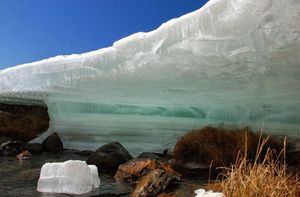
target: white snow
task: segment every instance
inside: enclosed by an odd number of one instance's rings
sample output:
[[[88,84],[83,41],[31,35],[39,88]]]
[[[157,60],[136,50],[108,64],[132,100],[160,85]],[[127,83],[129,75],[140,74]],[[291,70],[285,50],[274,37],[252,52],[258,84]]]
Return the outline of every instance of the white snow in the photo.
[[[37,189],[39,192],[52,193],[78,194],[82,194],[87,193],[100,186],[100,179],[98,175],[97,167],[94,165],[87,165],[85,161],[74,160],[70,160],[65,162],[49,163],[44,164],[41,170],[40,177],[38,181]]]
[[[148,33],[137,33],[116,42],[110,47],[87,53],[55,57],[6,69],[0,71],[0,100],[25,103],[33,103],[46,102],[51,119],[50,128],[59,132],[68,148],[98,148],[102,142],[119,141],[131,150],[143,147],[148,149],[171,143],[184,131],[209,124],[247,125],[257,129],[263,124],[265,131],[290,133],[288,135],[296,135],[300,127],[300,19],[300,0],[210,0],[205,6],[193,12],[163,24],[157,29]]]

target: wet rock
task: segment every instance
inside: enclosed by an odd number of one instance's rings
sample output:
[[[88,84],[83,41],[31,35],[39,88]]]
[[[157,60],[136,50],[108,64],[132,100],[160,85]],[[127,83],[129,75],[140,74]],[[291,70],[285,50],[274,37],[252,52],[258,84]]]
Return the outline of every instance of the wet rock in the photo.
[[[145,175],[151,171],[152,170],[156,169],[158,166],[158,162],[155,160],[151,159],[137,158],[138,159],[133,159],[119,166],[118,170],[115,175],[115,180],[120,181],[126,183],[131,183],[136,181],[141,177]]]
[[[111,142],[111,143],[104,145],[97,150],[93,153],[90,156],[87,160],[86,163],[90,165],[96,165],[98,169],[99,172],[111,173],[115,173],[117,170],[119,165],[124,163],[132,159],[132,157],[129,153],[120,143],[116,142]]]
[[[115,175],[115,180],[126,183],[131,183],[135,182],[141,177],[147,174],[152,170],[157,169],[162,169],[171,174],[178,174],[173,169],[170,164],[159,161],[158,160],[141,158],[136,158],[138,159],[133,159],[119,166],[118,170]]]
[[[19,160],[27,160],[31,158],[33,156],[31,154],[28,150],[24,150],[26,151],[23,151],[15,157]]]
[[[0,138],[0,146],[1,148],[1,144],[5,142],[11,141],[11,138],[10,138],[3,136],[1,137]],[[0,157],[4,156],[4,152],[0,147]]]
[[[43,152],[43,148],[42,144],[38,143],[34,143],[30,144],[27,144],[26,149],[32,153],[35,154],[41,153]]]
[[[184,183],[182,184],[174,184],[170,187],[167,188],[166,191],[158,195],[157,197],[191,197],[195,196],[194,190],[195,190],[201,186],[197,185],[191,184],[186,184]]]
[[[161,158],[161,156],[157,155],[159,154],[148,152],[144,152],[140,154],[137,158],[144,158],[153,159],[160,160]]]
[[[2,136],[1,138],[0,136],[0,145],[5,142],[7,142],[13,140],[9,137]]]
[[[286,159],[287,164],[291,166],[295,166],[299,168],[300,168],[300,151],[289,151],[287,154],[287,161]]]
[[[4,156],[15,156],[19,154],[24,150],[26,149],[26,144],[23,142],[19,140],[14,140],[12,141],[8,141],[1,144],[0,149],[1,150],[2,150],[3,157]]]
[[[137,158],[144,158],[153,159],[160,160],[166,162],[167,162],[172,159],[174,159],[172,155],[168,153],[168,150],[164,150],[163,153],[145,152],[141,153]]]
[[[157,169],[150,171],[147,175],[143,176],[138,182],[138,183],[131,196],[134,197],[148,197],[156,196],[161,193],[174,181],[178,181],[181,179],[180,178],[173,174],[168,173],[161,169]]]
[[[59,137],[59,136],[56,132],[52,134],[45,139],[42,143],[43,150],[50,153],[57,153],[62,151],[63,149],[63,144],[60,138]]]
[[[15,140],[20,140],[26,142],[31,140],[35,138],[40,134],[44,132],[48,129],[49,125],[49,121],[50,119],[48,114],[48,110],[46,106],[33,106],[23,105],[1,104],[0,102],[0,136],[4,136],[13,138]]]
[[[91,150],[81,150],[83,151],[79,151],[74,154],[76,154],[82,156],[89,156],[95,152]]]

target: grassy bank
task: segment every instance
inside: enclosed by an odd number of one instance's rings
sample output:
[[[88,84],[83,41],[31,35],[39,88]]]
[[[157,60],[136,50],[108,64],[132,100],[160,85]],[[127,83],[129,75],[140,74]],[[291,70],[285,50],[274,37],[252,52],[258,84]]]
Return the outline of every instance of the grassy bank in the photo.
[[[299,163],[292,163],[291,161],[299,161],[299,154],[291,154],[292,145],[288,145],[286,137],[280,139],[276,137],[253,132],[248,128],[230,130],[222,128],[207,127],[197,130],[193,130],[178,140],[174,150],[175,159],[182,163],[186,162],[189,163],[193,162],[210,166],[210,171],[219,173],[217,177],[214,181],[210,181],[206,188],[215,191],[221,192],[227,197],[258,197],[262,196],[271,197],[282,197],[280,196],[295,197],[300,196],[300,188]]]
[[[215,183],[209,184],[207,188],[211,189],[221,191],[228,197],[243,197],[266,196],[279,197],[283,196],[294,197],[300,196],[300,179],[299,175],[295,170],[287,168],[286,159],[286,145],[278,155],[270,148],[262,161],[258,161],[259,156],[268,139],[266,137],[261,143],[257,150],[257,156],[254,162],[250,162],[245,155],[238,157],[236,163],[229,168],[224,168],[224,172],[220,176],[222,177]]]

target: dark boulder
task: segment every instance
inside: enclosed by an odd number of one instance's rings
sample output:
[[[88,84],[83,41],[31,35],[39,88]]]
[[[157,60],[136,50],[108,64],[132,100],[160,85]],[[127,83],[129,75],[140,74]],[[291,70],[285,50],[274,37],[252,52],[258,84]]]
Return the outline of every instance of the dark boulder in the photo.
[[[58,134],[56,132],[52,134],[45,139],[42,143],[43,150],[50,153],[57,153],[63,151],[63,144]]]
[[[19,140],[13,140],[5,142],[0,145],[0,150],[2,150],[3,157],[4,156],[16,156],[22,152],[22,151],[26,149],[26,143],[23,142]]]
[[[89,156],[95,152],[91,150],[83,150],[81,151],[75,152],[75,154],[82,156],[88,157]]]
[[[34,154],[42,153],[43,152],[43,148],[42,144],[38,143],[29,143],[26,145],[26,149],[30,152]]]
[[[144,152],[140,154],[137,158],[143,158],[154,159],[167,162],[172,159],[174,159],[172,155],[167,153],[169,152],[166,149],[163,153],[149,152]]]
[[[140,154],[137,158],[142,158],[153,159],[160,160],[161,158],[162,157],[158,154],[150,152],[144,152]]]
[[[157,196],[158,197],[191,197],[195,196],[194,190],[195,192],[195,190],[200,188],[204,186],[196,183],[191,184],[189,183],[186,184],[184,183],[179,185],[172,184],[174,185],[168,187],[165,191]]]
[[[11,141],[12,139],[13,138],[2,136],[0,138],[0,145],[5,142]]]
[[[15,140],[19,140],[27,142],[35,138],[40,134],[44,132],[48,129],[49,125],[49,121],[50,119],[48,114],[48,110],[45,104],[43,107],[42,105],[38,106],[21,105],[5,104],[0,103],[0,136],[4,136],[9,137]]]
[[[110,173],[115,173],[118,168],[119,165],[124,163],[132,159],[132,157],[129,153],[120,143],[116,142],[111,142],[101,147],[93,153],[90,156],[87,160],[86,163],[90,165],[96,165],[97,167],[99,172]]]
[[[287,157],[286,161],[288,165],[292,166],[296,166],[296,167],[300,168],[300,151],[292,150],[294,151],[291,151],[287,152]]]

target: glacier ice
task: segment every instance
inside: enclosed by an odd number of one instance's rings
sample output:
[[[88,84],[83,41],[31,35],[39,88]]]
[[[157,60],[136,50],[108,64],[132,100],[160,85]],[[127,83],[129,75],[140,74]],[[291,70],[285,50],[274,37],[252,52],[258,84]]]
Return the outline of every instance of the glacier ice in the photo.
[[[0,71],[0,100],[7,102],[34,103],[45,103],[49,108],[51,129],[59,132],[68,148],[96,148],[108,141],[119,141],[131,150],[151,149],[163,144],[168,144],[184,131],[209,124],[248,125],[256,129],[263,125],[266,131],[277,132],[287,132],[291,135],[298,135],[300,123],[300,17],[300,0],[210,0],[207,4],[198,10],[167,22],[155,30],[147,33],[137,33],[116,42],[110,47],[78,55],[59,56],[10,68]]]
[[[97,168],[95,165],[87,165],[85,161],[74,160],[70,160],[65,162],[49,163],[44,164],[41,170],[40,177],[38,181],[37,189],[39,192],[52,193],[78,194],[82,194],[90,192],[94,189],[100,187],[100,181]]]

